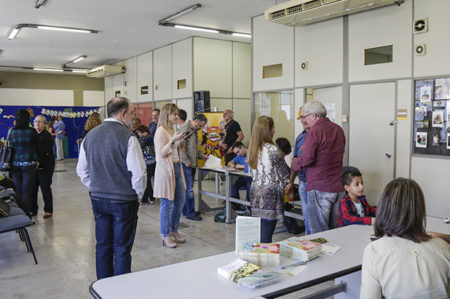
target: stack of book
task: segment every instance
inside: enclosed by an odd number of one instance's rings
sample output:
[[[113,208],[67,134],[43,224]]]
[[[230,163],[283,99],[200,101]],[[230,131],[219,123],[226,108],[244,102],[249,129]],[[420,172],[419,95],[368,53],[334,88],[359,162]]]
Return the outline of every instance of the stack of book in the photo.
[[[281,242],[281,254],[292,258],[297,260],[304,261],[308,261],[313,259],[317,257],[321,253],[322,245],[319,243],[298,238],[291,238]]]
[[[238,257],[251,263],[256,264],[260,266],[278,266],[280,263],[280,244],[270,243],[251,243],[249,242],[244,244],[238,251]]]

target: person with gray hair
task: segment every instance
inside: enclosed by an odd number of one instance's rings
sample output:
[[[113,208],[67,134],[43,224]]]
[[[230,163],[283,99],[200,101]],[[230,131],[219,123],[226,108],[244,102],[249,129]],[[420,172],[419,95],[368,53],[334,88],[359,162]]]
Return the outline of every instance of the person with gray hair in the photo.
[[[338,215],[338,208],[339,200],[344,196],[344,189],[341,182],[343,159],[346,139],[343,131],[341,127],[331,122],[326,116],[326,108],[320,101],[312,101],[306,103],[300,107],[300,119],[305,128],[308,132],[305,139],[300,157],[293,162],[292,170],[296,172],[306,169],[307,212],[308,216],[310,232],[315,233],[337,227]],[[291,183],[286,187],[291,189]]]
[[[136,229],[139,203],[143,196],[147,182],[146,167],[138,140],[131,130],[131,121],[134,109],[130,101],[125,97],[111,99],[107,104],[107,112],[108,118],[100,125],[91,130],[82,141],[77,168],[77,173],[83,183],[89,190],[95,222],[96,248],[96,264],[97,278],[99,279],[131,272],[131,251],[133,246]]]
[[[203,220],[196,211],[195,213],[195,202],[193,188],[195,175],[197,164],[197,159],[205,160],[206,158],[202,152],[198,150],[198,131],[202,129],[206,124],[208,120],[204,114],[199,113],[194,116],[193,120],[188,121],[181,126],[178,131],[185,135],[184,146],[181,151],[181,157],[186,184],[185,197],[185,203],[182,212],[187,219],[198,221]]]

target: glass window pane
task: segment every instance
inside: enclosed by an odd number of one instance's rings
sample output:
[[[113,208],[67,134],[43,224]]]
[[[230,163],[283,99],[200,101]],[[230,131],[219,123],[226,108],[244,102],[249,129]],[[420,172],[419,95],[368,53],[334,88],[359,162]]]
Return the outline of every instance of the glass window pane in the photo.
[[[265,115],[274,118],[275,128],[274,142],[278,137],[285,137],[293,144],[294,125],[293,112],[294,108],[293,103],[293,91],[279,91],[275,92],[269,92],[255,93],[255,119],[260,116]]]

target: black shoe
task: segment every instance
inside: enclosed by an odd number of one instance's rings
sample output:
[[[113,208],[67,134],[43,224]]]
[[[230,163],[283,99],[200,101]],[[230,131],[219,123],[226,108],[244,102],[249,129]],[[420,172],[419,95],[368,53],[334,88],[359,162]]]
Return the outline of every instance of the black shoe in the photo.
[[[202,219],[202,217],[197,216],[193,215],[195,216],[189,216],[185,218],[196,221],[201,221]]]
[[[201,212],[197,211],[195,212],[195,216],[200,216],[201,214]]]

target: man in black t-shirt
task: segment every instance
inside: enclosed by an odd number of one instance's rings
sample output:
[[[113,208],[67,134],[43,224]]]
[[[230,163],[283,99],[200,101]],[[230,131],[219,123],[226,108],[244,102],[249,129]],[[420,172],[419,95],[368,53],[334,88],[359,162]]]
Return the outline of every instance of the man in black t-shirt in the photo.
[[[223,117],[226,122],[225,129],[225,133],[226,131],[225,137],[223,141],[220,145],[225,152],[225,166],[230,161],[236,156],[232,150],[232,146],[233,146],[235,142],[240,142],[244,139],[244,135],[238,122],[233,119],[233,110],[228,109],[223,112]]]

